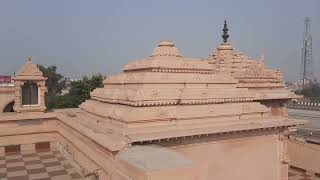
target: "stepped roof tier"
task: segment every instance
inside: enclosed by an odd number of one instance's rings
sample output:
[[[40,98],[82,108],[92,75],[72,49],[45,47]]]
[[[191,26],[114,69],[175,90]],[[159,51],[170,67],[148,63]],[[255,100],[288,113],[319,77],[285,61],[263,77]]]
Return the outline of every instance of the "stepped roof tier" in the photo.
[[[205,61],[189,61],[192,60],[197,60],[199,59],[189,58],[184,57],[175,46],[175,44],[171,41],[161,41],[158,45],[158,47],[155,47],[152,53],[148,58],[141,60],[128,63],[123,69],[124,72],[143,71],[148,72],[152,72],[185,73],[208,74],[214,73],[214,69]]]
[[[113,150],[122,147],[123,143],[131,144],[137,142],[141,142],[198,135],[199,136],[220,133],[249,131],[254,129],[267,128],[279,128],[293,126],[299,123],[293,120],[287,120],[287,117],[273,116],[270,109],[259,102],[255,102],[255,94],[250,91],[246,88],[240,86],[237,78],[233,77],[231,72],[219,69],[215,69],[216,65],[205,60],[185,58],[174,45],[174,43],[169,41],[162,41],[154,50],[151,56],[141,60],[132,62],[125,66],[122,73],[108,77],[104,82],[104,87],[95,89],[91,94],[91,99],[86,101],[80,105],[81,111],[76,113],[85,114],[85,116],[95,117],[100,122],[104,122],[104,127],[108,127],[110,136],[113,134],[123,139],[122,144],[114,145]],[[64,114],[60,114],[62,120]]]
[[[258,61],[242,54],[236,51],[229,43],[225,42],[218,46],[215,52],[211,53],[208,58],[209,64],[213,65],[215,70],[221,71],[225,71],[231,74],[231,76],[238,80],[238,84],[237,87],[242,88],[247,88],[251,91],[255,93],[255,100],[281,99],[290,99],[298,97],[293,93],[286,89],[283,79],[282,73],[278,70],[274,70],[270,69],[265,66],[263,57]]]
[[[17,80],[45,80],[48,79],[44,77],[42,72],[39,69],[36,64],[33,64],[32,61],[31,57],[29,57],[24,65],[20,68],[16,74],[16,76],[12,79]]]

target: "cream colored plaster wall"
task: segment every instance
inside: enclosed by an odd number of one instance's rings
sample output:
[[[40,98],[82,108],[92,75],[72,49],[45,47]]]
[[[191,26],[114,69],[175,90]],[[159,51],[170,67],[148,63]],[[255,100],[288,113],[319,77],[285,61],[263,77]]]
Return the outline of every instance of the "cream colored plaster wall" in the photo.
[[[320,173],[320,145],[306,143],[290,139],[288,142],[288,150],[290,161],[289,165],[296,167],[309,171],[317,173]]]
[[[5,93],[0,91],[0,113],[2,113],[6,105],[13,101],[14,101],[14,93]]]
[[[195,167],[191,166],[193,167],[182,167],[168,170],[164,171],[159,171],[149,172],[148,175],[148,180],[189,180],[201,180],[203,179],[203,175],[201,172],[202,167]]]
[[[280,160],[278,151],[280,143],[277,135],[270,135],[268,136],[261,136],[244,139],[233,140],[210,143],[197,144],[192,146],[173,147],[173,149],[183,154],[194,161],[202,170],[203,177],[200,177],[199,180],[210,180],[214,179],[225,180],[230,180],[234,179],[241,180],[280,180]]]

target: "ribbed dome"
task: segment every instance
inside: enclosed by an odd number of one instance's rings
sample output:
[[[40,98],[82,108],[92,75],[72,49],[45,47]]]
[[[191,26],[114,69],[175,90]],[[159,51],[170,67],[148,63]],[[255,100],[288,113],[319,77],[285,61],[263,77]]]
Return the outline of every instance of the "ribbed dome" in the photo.
[[[182,57],[182,55],[179,51],[175,46],[174,42],[170,41],[161,41],[158,45],[158,47],[154,48],[153,53],[152,53],[151,57],[168,56]]]

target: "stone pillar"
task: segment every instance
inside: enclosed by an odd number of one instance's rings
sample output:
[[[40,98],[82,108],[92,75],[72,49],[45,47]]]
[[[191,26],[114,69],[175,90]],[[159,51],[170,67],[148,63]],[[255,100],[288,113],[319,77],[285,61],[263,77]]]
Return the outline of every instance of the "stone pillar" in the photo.
[[[288,117],[288,108],[287,107],[288,103],[282,103],[282,108],[281,112],[283,113],[281,113],[283,117]]]
[[[279,137],[279,149],[280,167],[280,179],[283,180],[288,180],[289,160],[290,161],[288,153],[287,142],[288,144],[288,131],[285,131],[284,134],[280,134]]]
[[[43,111],[46,109],[45,100],[45,94],[47,91],[47,87],[45,85],[45,81],[41,81],[37,82],[37,84],[39,88],[40,91],[38,92],[39,94],[40,99],[39,100],[40,110]]]
[[[17,112],[21,112],[21,103],[22,105],[21,98],[21,93],[22,87],[24,84],[24,82],[22,81],[15,81],[15,93],[14,91],[15,96],[14,111]]]

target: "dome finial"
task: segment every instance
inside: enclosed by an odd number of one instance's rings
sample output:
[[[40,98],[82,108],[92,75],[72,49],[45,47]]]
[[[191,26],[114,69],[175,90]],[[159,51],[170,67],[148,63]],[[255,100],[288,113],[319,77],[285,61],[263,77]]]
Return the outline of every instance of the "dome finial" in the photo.
[[[223,35],[222,36],[224,44],[225,43],[227,43],[227,39],[229,38],[228,29],[226,19],[224,22]]]
[[[32,62],[32,56],[29,56],[27,59],[27,61]]]

